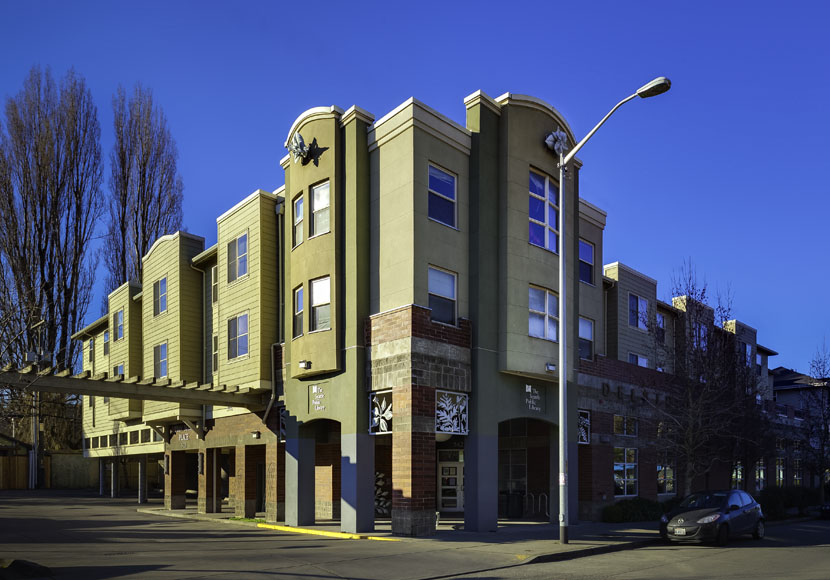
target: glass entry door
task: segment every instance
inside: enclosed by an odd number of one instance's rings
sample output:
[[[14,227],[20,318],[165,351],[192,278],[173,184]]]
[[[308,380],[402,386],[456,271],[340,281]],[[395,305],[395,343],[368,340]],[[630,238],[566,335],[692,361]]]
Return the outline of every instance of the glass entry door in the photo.
[[[443,512],[461,512],[464,508],[463,487],[464,475],[463,476],[464,466],[463,462],[453,461],[439,461],[438,466],[438,509]]]

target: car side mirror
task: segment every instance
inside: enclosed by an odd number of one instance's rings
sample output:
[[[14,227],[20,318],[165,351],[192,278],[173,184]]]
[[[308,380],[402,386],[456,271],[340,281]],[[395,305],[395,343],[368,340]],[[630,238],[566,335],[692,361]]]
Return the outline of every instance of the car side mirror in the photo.
[[[735,511],[740,509],[740,506],[734,504],[729,506],[729,512]]]

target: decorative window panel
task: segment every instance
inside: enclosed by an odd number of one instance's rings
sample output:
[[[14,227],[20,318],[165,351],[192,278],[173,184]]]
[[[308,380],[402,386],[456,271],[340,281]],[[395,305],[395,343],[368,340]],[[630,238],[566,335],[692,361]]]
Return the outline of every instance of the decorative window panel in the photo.
[[[436,390],[436,424],[435,431],[438,433],[444,433],[468,435],[468,395],[464,393]]]
[[[578,412],[578,444],[590,444],[591,440],[591,418],[590,411],[580,409]]]
[[[393,430],[392,390],[373,392],[369,394],[370,414],[370,423],[369,432],[374,435],[383,434],[391,434]]]

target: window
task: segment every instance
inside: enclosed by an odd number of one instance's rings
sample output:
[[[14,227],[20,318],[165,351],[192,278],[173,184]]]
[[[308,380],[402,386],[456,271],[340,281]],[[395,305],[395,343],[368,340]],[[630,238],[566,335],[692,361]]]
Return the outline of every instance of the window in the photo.
[[[167,358],[168,360],[167,349],[167,344],[166,342],[154,347],[154,378],[160,378],[167,377],[168,373]]]
[[[529,289],[529,336],[554,341],[558,341],[558,297],[551,292],[541,288],[531,286]]]
[[[88,359],[90,363],[94,363],[95,358],[94,343],[94,338],[90,338],[88,342],[88,348],[89,346],[88,355]]]
[[[429,307],[432,311],[431,316],[431,320],[449,324],[455,324],[456,320],[456,278],[455,274],[429,266],[428,271],[428,281]]]
[[[676,493],[675,482],[675,472],[674,461],[664,455],[657,463],[657,490],[658,494]]]
[[[211,299],[213,304],[216,304],[218,300],[218,285],[219,287],[218,278],[218,267],[214,265],[211,269]]]
[[[665,343],[665,318],[663,314],[658,312],[656,315],[656,330],[655,334],[658,343],[663,344]]]
[[[161,314],[167,310],[167,279],[164,277],[153,284],[153,298],[154,316]]]
[[[104,339],[103,348],[103,353],[105,356],[109,355],[110,347],[110,337],[109,332],[108,330],[104,332],[104,336],[103,341]]]
[[[793,486],[800,487],[803,483],[803,470],[801,464],[801,459],[793,459],[793,483],[792,481]]]
[[[760,377],[761,376],[763,371],[763,359],[761,354],[756,352],[756,365],[757,373]]]
[[[765,459],[759,459],[756,463],[755,472],[756,470],[755,479],[756,491],[762,491],[766,486],[766,478]]]
[[[124,334],[124,312],[123,308],[116,312],[113,316],[114,341],[117,341],[123,338]]]
[[[614,447],[614,476],[615,496],[633,496],[637,495],[637,448],[628,448]]]
[[[634,353],[629,353],[628,363],[636,365],[642,367],[648,367],[648,358]]]
[[[750,366],[753,364],[752,355],[752,345],[746,342],[745,347],[745,360],[746,366]]]
[[[590,410],[578,409],[578,444],[590,444],[591,440],[591,415]]]
[[[613,431],[615,435],[632,436],[636,436],[638,432],[638,418],[633,417],[614,415],[614,422]]]
[[[451,227],[456,227],[455,203],[456,199],[456,181],[454,176],[429,164],[428,185],[428,218]]]
[[[775,476],[776,486],[781,487],[785,486],[785,459],[782,457],[778,457],[776,460],[776,467]]]
[[[594,285],[594,245],[581,239],[579,241],[579,277],[580,281]]]
[[[647,300],[634,294],[629,294],[629,325],[643,330],[647,330],[648,302]]]
[[[708,341],[708,328],[706,324],[702,322],[693,323],[691,324],[692,340],[692,344],[695,349],[706,350]]]
[[[792,452],[795,453],[800,453],[801,451],[801,440],[796,439],[792,439]]]
[[[244,356],[248,354],[248,314],[241,314],[228,320],[228,360]]]
[[[124,374],[124,363],[120,363],[122,364],[115,365],[113,368],[113,376],[125,375]]]
[[[744,473],[743,466],[741,461],[737,461],[732,465],[731,486],[732,489],[744,489]]]
[[[294,212],[293,221],[293,246],[295,247],[302,243],[303,237],[304,204],[302,194],[294,200],[293,205]]]
[[[593,357],[593,342],[594,324],[592,320],[580,317],[579,320],[579,355],[581,359],[591,360]]]
[[[328,181],[312,188],[311,201],[311,225],[309,235],[314,236],[320,235],[330,231],[330,185]]]
[[[311,308],[310,331],[327,330],[331,328],[331,310],[330,287],[330,278],[326,277],[311,281]]]
[[[303,333],[303,312],[304,308],[303,287],[301,286],[294,290],[293,337],[295,338],[301,336]]]
[[[212,338],[212,373],[218,372],[219,345],[219,338],[217,334],[214,334]]]
[[[531,171],[529,175],[529,243],[549,250],[558,253],[558,225],[559,211],[558,188],[548,177]]]
[[[247,274],[247,232],[228,243],[228,284]]]

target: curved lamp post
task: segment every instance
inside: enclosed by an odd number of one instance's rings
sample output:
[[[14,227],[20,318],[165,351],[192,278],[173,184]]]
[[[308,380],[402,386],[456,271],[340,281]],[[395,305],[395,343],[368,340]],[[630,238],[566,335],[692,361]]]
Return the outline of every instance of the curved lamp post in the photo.
[[[636,92],[617,103],[585,137],[568,152],[568,137],[561,129],[546,135],[545,144],[559,155],[559,240],[559,254],[560,258],[558,311],[560,328],[558,361],[559,369],[559,501],[560,543],[568,543],[568,493],[567,388],[568,362],[566,357],[567,347],[566,268],[565,207],[566,203],[565,188],[565,176],[566,166],[576,154],[617,109],[627,102],[637,97],[646,98],[662,94],[670,89],[671,83],[667,77],[658,77],[641,87]]]

